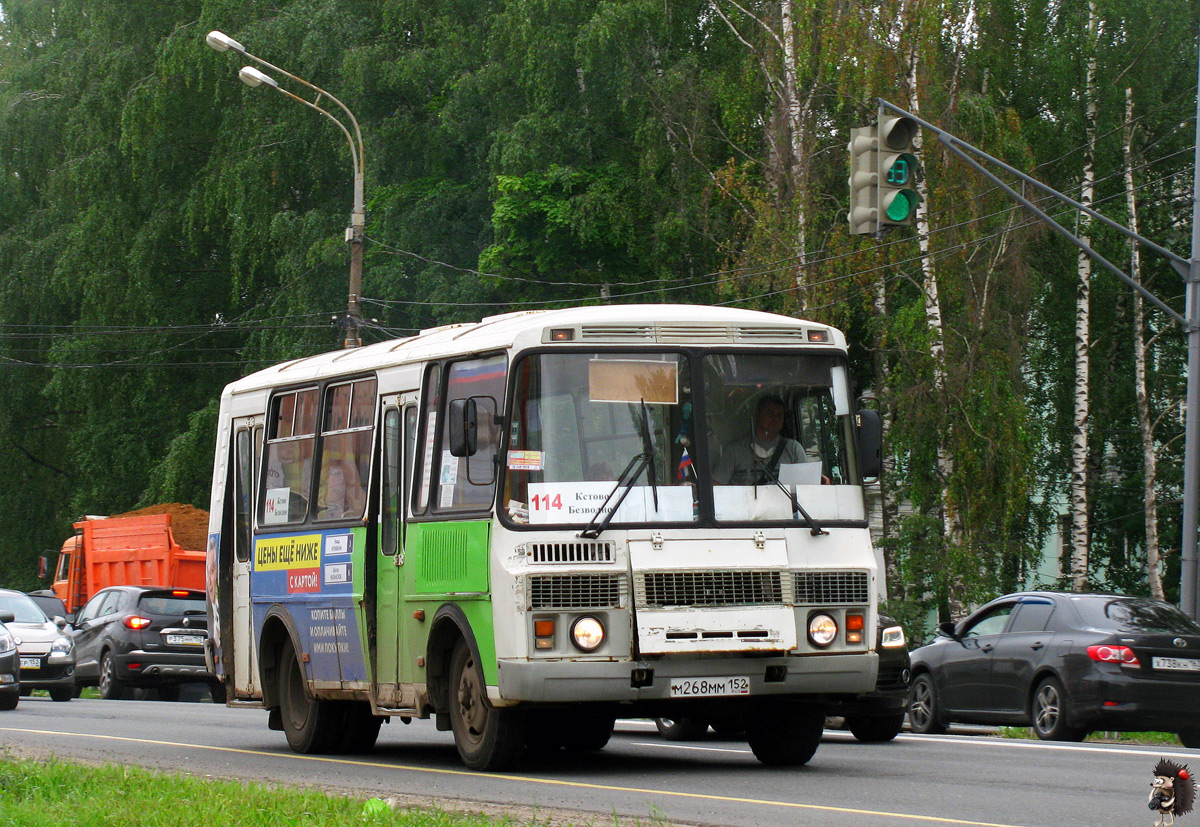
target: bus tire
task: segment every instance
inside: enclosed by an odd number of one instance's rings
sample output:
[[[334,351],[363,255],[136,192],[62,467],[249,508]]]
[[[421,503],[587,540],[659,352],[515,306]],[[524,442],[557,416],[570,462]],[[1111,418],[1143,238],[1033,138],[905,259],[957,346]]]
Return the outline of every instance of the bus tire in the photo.
[[[525,745],[525,723],[523,711],[494,708],[488,702],[481,668],[466,641],[459,638],[452,653],[449,676],[449,711],[456,748],[464,764],[472,769],[484,771],[502,771],[512,767],[518,762]]]
[[[370,702],[360,701],[344,702],[345,723],[338,745],[338,752],[350,754],[360,754],[372,752],[384,717],[373,715]]]
[[[567,750],[577,752],[592,752],[602,750],[611,738],[615,724],[615,715],[588,711],[566,716],[566,725],[562,731],[562,744]]]
[[[823,733],[825,716],[823,707],[816,704],[805,704],[768,700],[756,705],[747,716],[747,739],[753,753],[760,762],[769,766],[799,766],[807,763],[817,751]]]
[[[313,698],[309,693],[306,679],[290,637],[281,648],[278,673],[279,677],[278,690],[282,726],[289,745],[296,753],[307,754],[332,752],[337,741],[342,734],[341,725],[344,720],[344,712],[333,702]]]
[[[904,720],[904,712],[890,716],[866,717],[850,717],[846,719],[847,727],[858,741],[868,743],[882,743],[894,740],[901,731]]]

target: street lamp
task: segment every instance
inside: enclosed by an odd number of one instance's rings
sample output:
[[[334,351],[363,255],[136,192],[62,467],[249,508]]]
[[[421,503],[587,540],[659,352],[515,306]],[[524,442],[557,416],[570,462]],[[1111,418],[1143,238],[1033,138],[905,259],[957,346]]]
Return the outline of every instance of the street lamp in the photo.
[[[346,231],[346,239],[350,246],[350,268],[347,319],[343,347],[350,348],[361,346],[362,317],[359,299],[361,293],[363,249],[365,230],[365,215],[363,201],[363,181],[365,169],[361,131],[353,114],[340,100],[319,87],[248,52],[239,42],[219,31],[210,31],[206,37],[206,43],[217,52],[233,51],[271,70],[290,78],[316,92],[316,99],[311,102],[282,88],[274,78],[255,68],[246,65],[239,72],[239,79],[249,87],[268,86],[318,112],[336,124],[348,140],[354,171],[353,185],[354,199],[350,225]],[[323,97],[337,105],[345,114],[353,130],[353,134],[340,119],[320,105]]]

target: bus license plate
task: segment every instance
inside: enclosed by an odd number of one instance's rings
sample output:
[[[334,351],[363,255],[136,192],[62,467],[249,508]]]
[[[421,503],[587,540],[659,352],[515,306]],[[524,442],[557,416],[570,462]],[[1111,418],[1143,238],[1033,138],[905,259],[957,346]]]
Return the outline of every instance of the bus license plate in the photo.
[[[202,646],[204,641],[202,637],[190,635],[173,634],[166,635],[166,643],[170,645]]]
[[[37,657],[20,657],[20,669],[41,669],[41,659]]]
[[[747,695],[750,691],[750,682],[748,677],[742,676],[732,676],[728,677],[684,678],[671,678],[669,686],[670,697],[693,697],[714,696]]]
[[[1164,657],[1152,657],[1152,667],[1155,669],[1172,670],[1195,671],[1200,672],[1200,659]]]

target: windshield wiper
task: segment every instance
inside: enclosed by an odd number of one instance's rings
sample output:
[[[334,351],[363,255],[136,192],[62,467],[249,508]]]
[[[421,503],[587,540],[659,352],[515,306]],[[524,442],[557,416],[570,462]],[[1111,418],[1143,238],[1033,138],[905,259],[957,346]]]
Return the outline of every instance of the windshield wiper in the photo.
[[[816,520],[810,516],[800,503],[794,491],[780,481],[777,474],[765,463],[756,457],[755,464],[760,467],[769,481],[773,483],[789,497],[794,513],[799,513],[805,520],[811,528],[812,536],[828,535],[828,531],[824,530]]]
[[[641,399],[641,407],[640,430],[643,447],[643,456],[647,457],[649,461],[647,472],[647,478],[652,490],[655,513],[659,508],[659,504],[657,492],[657,469],[654,461],[655,453],[650,433],[648,413],[644,399]]]
[[[580,532],[579,537],[589,539],[595,539],[606,529],[631,489],[633,484],[647,465],[653,466],[651,454],[643,452],[638,454],[633,457],[619,476],[617,482],[584,529]],[[605,514],[605,509],[619,490],[621,495],[611,509]]]

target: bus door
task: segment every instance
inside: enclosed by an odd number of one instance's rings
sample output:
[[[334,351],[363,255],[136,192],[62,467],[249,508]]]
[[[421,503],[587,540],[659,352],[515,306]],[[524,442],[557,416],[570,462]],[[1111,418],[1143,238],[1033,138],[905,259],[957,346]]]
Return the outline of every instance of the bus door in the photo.
[[[418,393],[384,396],[382,423],[382,483],[379,488],[379,541],[375,556],[377,593],[375,626],[376,636],[374,671],[378,705],[385,707],[409,707],[415,703],[415,697],[401,690],[406,662],[415,656],[407,650],[403,633],[406,589],[404,585],[405,543],[405,505],[408,499],[417,416]]]
[[[233,421],[234,445],[233,457],[234,509],[234,547],[232,581],[233,670],[234,690],[238,697],[261,697],[261,687],[258,680],[258,662],[251,607],[250,587],[255,491],[260,461],[263,429],[261,417],[249,417]]]

